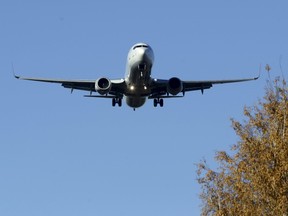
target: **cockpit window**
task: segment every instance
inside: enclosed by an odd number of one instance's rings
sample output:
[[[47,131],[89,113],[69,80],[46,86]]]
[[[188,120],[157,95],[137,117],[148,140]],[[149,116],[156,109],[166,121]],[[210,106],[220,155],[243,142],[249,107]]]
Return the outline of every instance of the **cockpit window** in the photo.
[[[142,44],[138,45],[137,45],[133,47],[133,51],[134,50],[137,48],[144,47],[144,48],[148,48],[148,45]]]

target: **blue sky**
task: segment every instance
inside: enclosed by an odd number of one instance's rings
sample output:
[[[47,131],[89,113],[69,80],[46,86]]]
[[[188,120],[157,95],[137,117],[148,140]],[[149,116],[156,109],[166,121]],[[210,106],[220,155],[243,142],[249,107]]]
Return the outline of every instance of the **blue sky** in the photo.
[[[152,76],[159,78],[169,78],[173,76],[194,80],[244,78],[257,76],[259,65],[271,64],[273,77],[281,74],[279,64],[281,58],[283,71],[288,70],[288,58],[287,1],[223,1],[169,1],[119,1],[54,1],[10,0],[0,2],[0,57],[1,100],[0,125],[0,215],[11,216],[101,215],[105,216],[120,215],[183,215],[199,215],[201,202],[198,197],[200,189],[196,179],[196,164],[205,157],[212,167],[216,167],[213,157],[216,150],[228,150],[238,139],[231,127],[230,117],[243,121],[242,107],[254,105],[263,95],[267,76],[264,70],[259,81],[238,84],[216,85],[202,95],[198,92],[187,93],[184,99],[166,100],[164,108],[154,108],[151,100],[135,112],[127,106],[112,108],[110,100],[92,99],[82,97],[85,92],[76,91],[72,94],[59,85],[19,81],[12,77],[11,62],[14,62],[16,73],[26,76],[73,79],[78,78],[96,79],[100,77],[120,78],[124,76],[127,53],[132,44],[143,41],[151,45],[155,54],[155,63]]]

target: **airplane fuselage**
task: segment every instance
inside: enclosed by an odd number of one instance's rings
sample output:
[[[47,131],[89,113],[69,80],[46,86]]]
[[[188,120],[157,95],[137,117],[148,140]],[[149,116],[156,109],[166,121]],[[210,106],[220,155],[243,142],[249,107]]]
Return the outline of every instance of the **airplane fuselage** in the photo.
[[[152,81],[151,72],[154,60],[154,54],[152,48],[146,44],[140,43],[133,46],[130,50],[127,57],[127,61],[125,78],[125,82],[127,87],[125,96],[127,105],[133,108],[137,108],[142,106],[145,102],[147,97],[150,95],[151,91],[150,85]]]

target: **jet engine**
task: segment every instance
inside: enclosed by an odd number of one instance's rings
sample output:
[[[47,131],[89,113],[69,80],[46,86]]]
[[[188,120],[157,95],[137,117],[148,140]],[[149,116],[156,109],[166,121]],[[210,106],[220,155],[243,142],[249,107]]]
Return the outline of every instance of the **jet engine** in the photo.
[[[171,95],[176,95],[182,91],[183,89],[183,85],[182,81],[178,78],[176,77],[172,77],[174,78],[170,78],[167,85],[167,89],[168,93],[173,94]]]
[[[101,95],[108,94],[110,91],[112,86],[111,83],[110,79],[106,78],[100,78],[96,80],[95,84],[95,88],[97,92]]]

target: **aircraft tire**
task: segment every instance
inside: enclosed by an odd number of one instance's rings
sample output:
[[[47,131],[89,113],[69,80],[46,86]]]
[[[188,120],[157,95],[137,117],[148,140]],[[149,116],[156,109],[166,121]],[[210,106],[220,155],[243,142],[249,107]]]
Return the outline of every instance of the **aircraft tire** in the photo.
[[[164,100],[161,98],[159,101],[160,107],[163,107],[164,103]]]
[[[154,107],[157,107],[158,102],[156,98],[155,98],[153,102]]]

